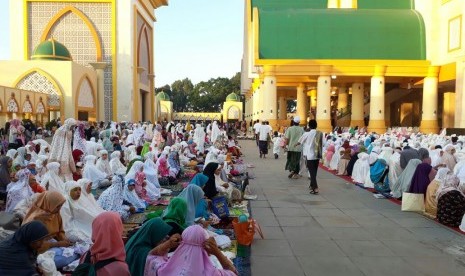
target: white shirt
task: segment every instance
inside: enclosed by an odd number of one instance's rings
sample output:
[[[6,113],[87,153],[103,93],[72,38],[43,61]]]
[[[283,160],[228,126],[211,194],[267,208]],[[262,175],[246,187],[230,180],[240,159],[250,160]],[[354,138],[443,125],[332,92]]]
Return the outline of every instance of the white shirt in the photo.
[[[298,142],[303,145],[303,150],[302,154],[306,157],[307,160],[317,160],[318,158],[315,154],[315,145],[314,140],[317,132],[314,128],[308,132],[305,132],[301,137]]]
[[[271,126],[267,125],[261,125],[257,128],[256,133],[259,134],[259,140],[262,141],[267,141],[268,138],[270,133],[272,130]]]
[[[254,124],[253,128],[256,134],[258,134],[258,129],[261,125],[262,124],[258,122]]]

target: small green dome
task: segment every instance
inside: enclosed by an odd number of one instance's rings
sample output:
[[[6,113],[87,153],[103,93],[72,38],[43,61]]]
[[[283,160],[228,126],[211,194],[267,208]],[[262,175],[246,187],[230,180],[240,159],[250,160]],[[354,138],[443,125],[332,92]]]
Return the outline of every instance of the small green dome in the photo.
[[[158,93],[156,97],[161,101],[170,101],[170,98],[168,94],[164,92],[159,92],[161,93]]]
[[[231,101],[235,102],[239,102],[240,100],[240,96],[235,93],[233,93],[229,94],[226,98],[226,102],[231,102]]]
[[[72,59],[71,55],[68,49],[62,44],[52,38],[48,40],[42,42],[35,48],[31,57],[32,60],[62,60],[71,61]]]

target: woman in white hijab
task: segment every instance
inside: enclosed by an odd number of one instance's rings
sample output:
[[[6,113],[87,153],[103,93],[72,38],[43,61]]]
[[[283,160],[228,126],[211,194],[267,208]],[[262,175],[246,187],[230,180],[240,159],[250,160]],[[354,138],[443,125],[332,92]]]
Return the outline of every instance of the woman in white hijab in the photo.
[[[204,129],[200,124],[196,124],[196,126],[193,138],[194,143],[196,143],[198,151],[199,151],[202,153],[204,153],[205,135],[206,135]]]
[[[40,184],[43,187],[49,191],[56,191],[64,195],[66,194],[66,191],[65,186],[62,180],[59,176],[60,163],[56,162],[51,162],[46,165],[47,171],[43,177],[43,178]]]
[[[369,155],[364,152],[360,152],[362,153],[358,153],[358,160],[355,162],[352,173],[352,178],[355,183],[364,184],[367,175],[369,175],[370,171],[370,166],[368,161]]]
[[[18,164],[23,168],[26,167],[25,158],[26,153],[26,149],[25,147],[21,147],[17,149],[17,153],[16,157],[13,162],[13,163]]]
[[[456,151],[454,146],[450,144],[445,147],[441,157],[441,163],[446,165],[451,171],[455,169],[454,168],[457,162],[456,161],[454,155],[455,151]]]
[[[39,155],[36,164],[36,169],[37,173],[35,177],[36,177],[36,181],[40,183],[42,180],[44,175],[46,174],[47,170],[46,166],[47,166],[48,161],[48,157],[44,155]]]
[[[155,159],[156,155],[152,152],[149,152],[144,156],[146,160],[145,159],[144,166],[144,172],[146,176],[146,180],[157,188],[161,188],[158,179],[158,168],[156,164],[155,163]]]
[[[220,129],[219,129],[217,121],[214,121],[212,125],[211,137],[210,141],[213,145],[216,142],[220,135]]]
[[[425,196],[425,215],[433,219],[436,218],[437,212],[437,200],[436,195],[437,191],[442,184],[446,179],[446,177],[452,172],[447,167],[439,168],[434,180],[428,185],[427,190]]]
[[[13,149],[9,149],[6,154],[6,156],[10,157],[12,159],[10,160],[15,160],[17,156],[18,155],[17,150]]]
[[[400,166],[400,153],[398,149],[394,151],[394,152],[388,161],[389,169],[388,176],[390,188],[392,191],[392,188],[397,182],[402,172],[402,168]]]
[[[97,142],[95,141],[95,137],[91,137],[90,141],[86,141],[86,155],[92,155],[97,156],[98,154],[98,150],[99,146]]]
[[[92,181],[92,189],[94,193],[97,188],[102,188],[111,185],[111,183],[109,180],[107,175],[103,172],[98,169],[95,164],[96,157],[92,155],[89,155],[85,157],[85,163],[83,173],[83,178],[86,178]]]
[[[135,180],[136,176],[136,173],[141,170],[140,169],[144,167],[144,163],[140,161],[135,161],[137,162],[134,162],[131,168],[125,178],[125,183],[128,183],[131,179]],[[151,200],[155,200],[159,198],[160,196],[160,189],[155,186],[154,184],[147,181],[147,185],[145,187],[148,196]]]
[[[145,209],[146,205],[145,201],[140,198],[137,194],[135,190],[135,179],[131,179],[125,184],[123,193],[124,199],[137,209]]]
[[[5,212],[12,212],[18,203],[25,199],[30,198],[34,193],[32,189],[29,184],[29,177],[31,174],[28,169],[22,169],[16,173],[16,177],[19,181],[10,183],[7,187],[7,196],[6,207]]]
[[[409,191],[413,176],[418,165],[422,163],[419,159],[411,159],[408,163],[406,167],[403,171],[399,177],[398,181],[392,186],[390,187],[391,189],[391,193],[394,198],[401,198],[403,193]]]
[[[331,159],[329,167],[330,170],[337,170],[338,168],[339,163],[341,156],[340,151],[341,147],[336,147],[336,149]]]
[[[30,157],[30,162],[34,162],[34,164],[37,160],[38,156],[36,152],[35,151],[35,145],[34,145],[29,144],[25,146],[26,150],[26,154],[30,154],[31,158]]]
[[[92,213],[87,210],[91,207],[85,205],[85,202],[81,200],[82,187],[75,181],[69,181],[65,183],[66,188],[66,192],[65,196],[66,200],[60,211],[63,223],[63,228],[68,239],[73,242],[84,242],[91,243],[92,223],[95,217]]]
[[[110,165],[108,158],[108,151],[106,150],[101,150],[100,153],[100,157],[97,162],[96,165],[97,168],[103,172],[108,176],[111,176],[112,174],[111,168]]]
[[[126,170],[127,168],[122,164],[120,160],[121,156],[121,152],[119,151],[114,151],[111,155],[111,159],[109,163],[112,174],[116,173],[117,171],[122,169]]]
[[[75,164],[73,159],[71,143],[72,139],[72,127],[76,125],[76,121],[72,118],[68,118],[61,127],[57,129],[53,137],[53,140],[51,145],[50,160],[52,162],[56,162],[60,163],[60,175],[65,181],[69,181],[73,179],[73,174],[76,170]]]
[[[91,215],[95,217],[105,211],[106,210],[102,209],[95,199],[94,195],[91,192],[92,187],[92,183],[89,179],[85,178],[83,178],[78,181],[78,183],[81,187],[81,196],[80,200],[84,206],[88,207],[88,211],[92,214]]]

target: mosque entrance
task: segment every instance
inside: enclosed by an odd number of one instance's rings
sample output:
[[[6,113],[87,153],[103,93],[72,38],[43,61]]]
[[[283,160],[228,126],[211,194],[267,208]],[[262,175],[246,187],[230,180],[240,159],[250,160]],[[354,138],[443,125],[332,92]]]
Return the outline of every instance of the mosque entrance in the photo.
[[[148,93],[147,91],[140,89],[140,107],[141,105],[140,115],[141,121],[145,122],[149,116],[147,116],[146,111],[150,109],[147,108],[147,104],[150,102],[147,99]]]

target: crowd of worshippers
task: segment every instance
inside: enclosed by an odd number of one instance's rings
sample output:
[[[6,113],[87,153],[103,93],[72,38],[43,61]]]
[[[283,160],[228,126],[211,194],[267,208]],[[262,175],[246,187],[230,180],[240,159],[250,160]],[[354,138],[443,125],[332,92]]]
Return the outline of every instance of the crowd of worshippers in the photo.
[[[93,264],[99,275],[236,275],[237,271],[232,263],[219,249],[210,226],[219,220],[211,210],[211,200],[220,195],[225,197],[229,203],[241,202],[242,196],[234,176],[245,174],[246,166],[241,163],[240,148],[234,138],[227,134],[228,127],[213,121],[206,128],[200,124],[182,123],[153,124],[147,123],[110,123],[99,129],[69,117],[53,134],[51,145],[39,135],[28,141],[22,137],[24,127],[18,119],[12,121],[7,132],[9,149],[0,158],[0,190],[6,202],[5,210],[0,216],[12,216],[20,221],[20,228],[0,243],[0,275],[40,275],[36,265],[36,258],[51,258],[56,269],[75,267],[79,264]],[[123,244],[123,222],[132,214],[144,211],[148,206],[160,204],[161,196],[172,192],[166,188],[176,184],[186,168],[193,168],[197,170],[180,194],[172,199],[166,209],[152,216]]]
[[[438,134],[427,135],[404,128],[393,129],[382,135],[370,134],[352,128],[343,132],[326,135],[324,148],[323,165],[339,175],[351,176],[353,181],[368,188],[373,188],[384,195],[401,200],[403,193],[423,194],[425,203],[425,215],[438,220],[442,224],[453,227],[458,227],[465,232],[465,149],[463,145],[465,137],[453,135],[447,136],[445,130]]]

